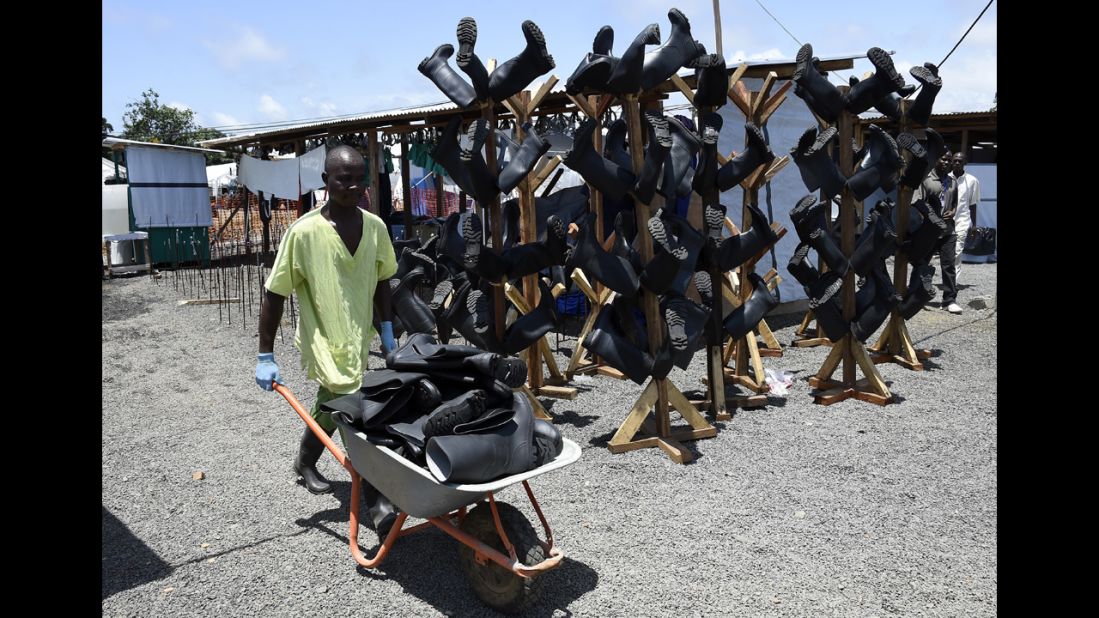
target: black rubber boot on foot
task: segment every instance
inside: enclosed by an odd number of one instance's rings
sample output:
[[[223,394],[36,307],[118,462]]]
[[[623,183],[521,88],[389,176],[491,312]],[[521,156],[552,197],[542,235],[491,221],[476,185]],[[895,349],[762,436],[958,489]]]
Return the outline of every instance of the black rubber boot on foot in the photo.
[[[300,442],[299,451],[293,465],[294,472],[301,476],[308,491],[315,494],[330,493],[332,489],[331,485],[322,477],[316,467],[317,462],[326,449],[323,442],[315,435],[311,429],[306,428]]]

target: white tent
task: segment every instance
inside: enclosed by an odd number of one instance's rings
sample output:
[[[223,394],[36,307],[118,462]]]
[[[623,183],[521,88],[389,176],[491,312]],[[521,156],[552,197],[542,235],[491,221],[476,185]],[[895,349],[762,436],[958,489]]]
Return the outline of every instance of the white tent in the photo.
[[[102,158],[103,175],[102,196],[102,235],[109,235],[124,234],[130,232],[129,225],[127,203],[127,184],[106,184],[107,179],[115,177],[115,166],[113,160]],[[126,168],[119,164],[118,169],[121,176],[126,177]]]

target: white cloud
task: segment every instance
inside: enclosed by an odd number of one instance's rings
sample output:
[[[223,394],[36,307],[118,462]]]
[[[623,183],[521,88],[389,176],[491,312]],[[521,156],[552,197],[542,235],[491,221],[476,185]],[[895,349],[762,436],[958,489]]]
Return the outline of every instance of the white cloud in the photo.
[[[315,102],[311,97],[305,96],[301,98],[301,102],[308,108],[324,116],[330,116],[335,115],[338,108],[338,106],[330,101]]]
[[[236,118],[228,114],[220,112],[214,112],[213,115],[215,126],[232,126],[244,124]]]
[[[250,28],[246,27],[234,36],[218,42],[204,41],[204,45],[216,56],[220,64],[226,69],[235,70],[248,61],[272,61],[282,59],[285,55],[284,50],[276,47],[269,42],[260,34]]]
[[[181,111],[186,111],[191,109],[191,107],[184,103],[174,101],[166,104],[167,107],[175,109]]]
[[[757,52],[747,52],[742,49],[738,49],[731,54],[726,54],[726,60],[730,63],[737,63],[743,61],[762,61],[782,59],[786,56],[777,48],[771,48],[766,50]]]
[[[288,113],[285,107],[284,107],[269,95],[265,94],[260,97],[260,104],[257,110],[269,119],[274,120],[284,120],[288,118]]]
[[[994,50],[957,57],[957,51],[939,71],[944,84],[936,99],[934,107],[934,113],[981,111],[990,109],[993,104],[993,99],[997,91],[997,58]]]

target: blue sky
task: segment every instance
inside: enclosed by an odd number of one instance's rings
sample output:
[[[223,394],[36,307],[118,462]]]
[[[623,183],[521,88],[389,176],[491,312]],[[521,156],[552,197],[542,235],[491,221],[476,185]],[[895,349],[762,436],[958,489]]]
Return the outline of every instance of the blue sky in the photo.
[[[564,0],[538,3],[496,2],[327,2],[216,2],[156,3],[107,0],[103,1],[103,116],[120,132],[126,103],[137,101],[144,90],[154,88],[164,103],[193,110],[200,125],[226,128],[241,125],[306,120],[445,101],[445,97],[415,67],[442,42],[456,45],[455,27],[461,16],[472,16],[478,23],[477,54],[484,60],[494,56],[500,63],[519,52],[524,44],[519,24],[530,18],[543,30],[557,66],[553,73],[564,82],[591,47],[592,38],[603,24],[615,29],[614,53],[619,55],[645,24],[657,22],[664,37],[670,30],[666,11],[674,5],[688,15],[695,38],[716,51],[712,0],[609,0],[602,2]],[[816,56],[861,55],[850,74],[861,75],[872,68],[863,55],[873,45],[895,51],[894,62],[911,82],[906,70],[925,61],[940,62],[986,5],[988,0],[936,0],[920,3],[918,14],[909,4],[868,1],[720,0],[723,47],[726,60],[793,59],[800,45],[760,7],[762,3],[801,43],[812,43]],[[944,86],[936,101],[935,112],[988,110],[996,90],[997,2],[993,4],[941,69]]]

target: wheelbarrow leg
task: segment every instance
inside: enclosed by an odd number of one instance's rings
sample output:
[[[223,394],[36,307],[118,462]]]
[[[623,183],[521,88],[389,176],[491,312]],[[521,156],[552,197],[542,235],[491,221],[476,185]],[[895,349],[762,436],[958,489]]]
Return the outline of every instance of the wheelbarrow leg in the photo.
[[[361,566],[372,569],[381,563],[396,540],[401,534],[403,525],[407,517],[407,513],[398,512],[397,518],[385,540],[371,559],[367,559],[360,549],[358,541],[359,521],[359,501],[362,481],[357,473],[352,472],[352,488],[351,495],[349,544],[351,552],[356,562]]]

